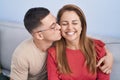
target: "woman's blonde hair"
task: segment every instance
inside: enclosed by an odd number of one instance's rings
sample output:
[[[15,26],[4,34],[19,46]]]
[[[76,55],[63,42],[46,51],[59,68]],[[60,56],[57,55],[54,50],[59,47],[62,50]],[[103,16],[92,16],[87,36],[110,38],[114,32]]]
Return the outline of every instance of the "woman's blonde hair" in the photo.
[[[82,30],[80,36],[80,48],[83,53],[86,60],[86,64],[88,68],[89,71],[93,73],[96,73],[96,54],[94,46],[93,40],[87,37],[86,35],[86,31],[87,27],[86,20],[85,16],[82,10],[77,6],[72,4],[68,4],[68,5],[63,6],[59,11],[57,15],[57,20],[60,25],[60,21],[61,17],[65,11],[73,11],[78,15],[81,22]],[[57,56],[58,68],[61,73],[65,73],[69,74],[72,73],[72,72],[68,64],[67,58],[66,55],[66,43],[64,38],[62,36],[61,40],[57,41],[56,40],[55,46],[56,44],[56,50]]]

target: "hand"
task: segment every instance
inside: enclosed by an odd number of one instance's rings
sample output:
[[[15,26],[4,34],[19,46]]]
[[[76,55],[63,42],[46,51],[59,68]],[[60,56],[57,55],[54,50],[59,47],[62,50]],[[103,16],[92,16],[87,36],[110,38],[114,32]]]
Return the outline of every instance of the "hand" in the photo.
[[[101,71],[107,74],[111,73],[112,69],[113,61],[113,57],[111,53],[106,49],[106,54],[107,52],[106,56],[102,57],[99,61],[97,65],[97,67],[99,67]],[[103,64],[101,67],[102,62]]]

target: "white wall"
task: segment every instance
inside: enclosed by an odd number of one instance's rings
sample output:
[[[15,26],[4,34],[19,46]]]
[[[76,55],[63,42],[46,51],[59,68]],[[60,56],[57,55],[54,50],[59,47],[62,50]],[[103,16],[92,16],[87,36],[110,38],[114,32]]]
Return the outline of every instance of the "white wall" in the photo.
[[[47,8],[51,10],[52,13],[56,16],[58,10],[65,4],[72,3],[77,5],[82,8],[86,16],[88,25],[88,33],[104,35],[116,37],[120,38],[120,10],[119,8],[120,0],[0,0],[0,21],[8,21],[12,22],[23,23],[23,19],[24,15],[29,8],[38,6],[42,6]]]

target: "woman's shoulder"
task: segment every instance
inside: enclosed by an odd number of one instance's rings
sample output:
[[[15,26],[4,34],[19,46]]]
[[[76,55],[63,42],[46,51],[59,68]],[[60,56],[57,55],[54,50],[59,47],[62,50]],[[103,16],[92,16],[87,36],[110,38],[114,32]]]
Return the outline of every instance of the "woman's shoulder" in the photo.
[[[102,40],[94,39],[93,41],[95,45],[95,46],[104,47],[105,45],[105,44]]]
[[[49,55],[54,58],[55,58],[56,54],[56,50],[55,45],[54,47],[50,47],[48,50],[48,55]]]
[[[103,41],[96,39],[93,40],[93,41],[95,45],[95,49],[97,54],[97,58],[98,60],[104,56],[106,55],[105,44]]]
[[[48,52],[55,52],[55,46],[51,47],[48,49]]]

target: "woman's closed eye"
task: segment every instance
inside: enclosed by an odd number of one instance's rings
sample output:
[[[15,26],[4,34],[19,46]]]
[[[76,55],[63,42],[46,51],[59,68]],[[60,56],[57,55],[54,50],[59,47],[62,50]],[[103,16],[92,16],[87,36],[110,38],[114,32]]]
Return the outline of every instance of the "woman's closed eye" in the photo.
[[[79,23],[75,22],[71,24],[76,25]]]
[[[65,22],[64,22],[59,25],[63,26],[67,26],[69,24]]]

